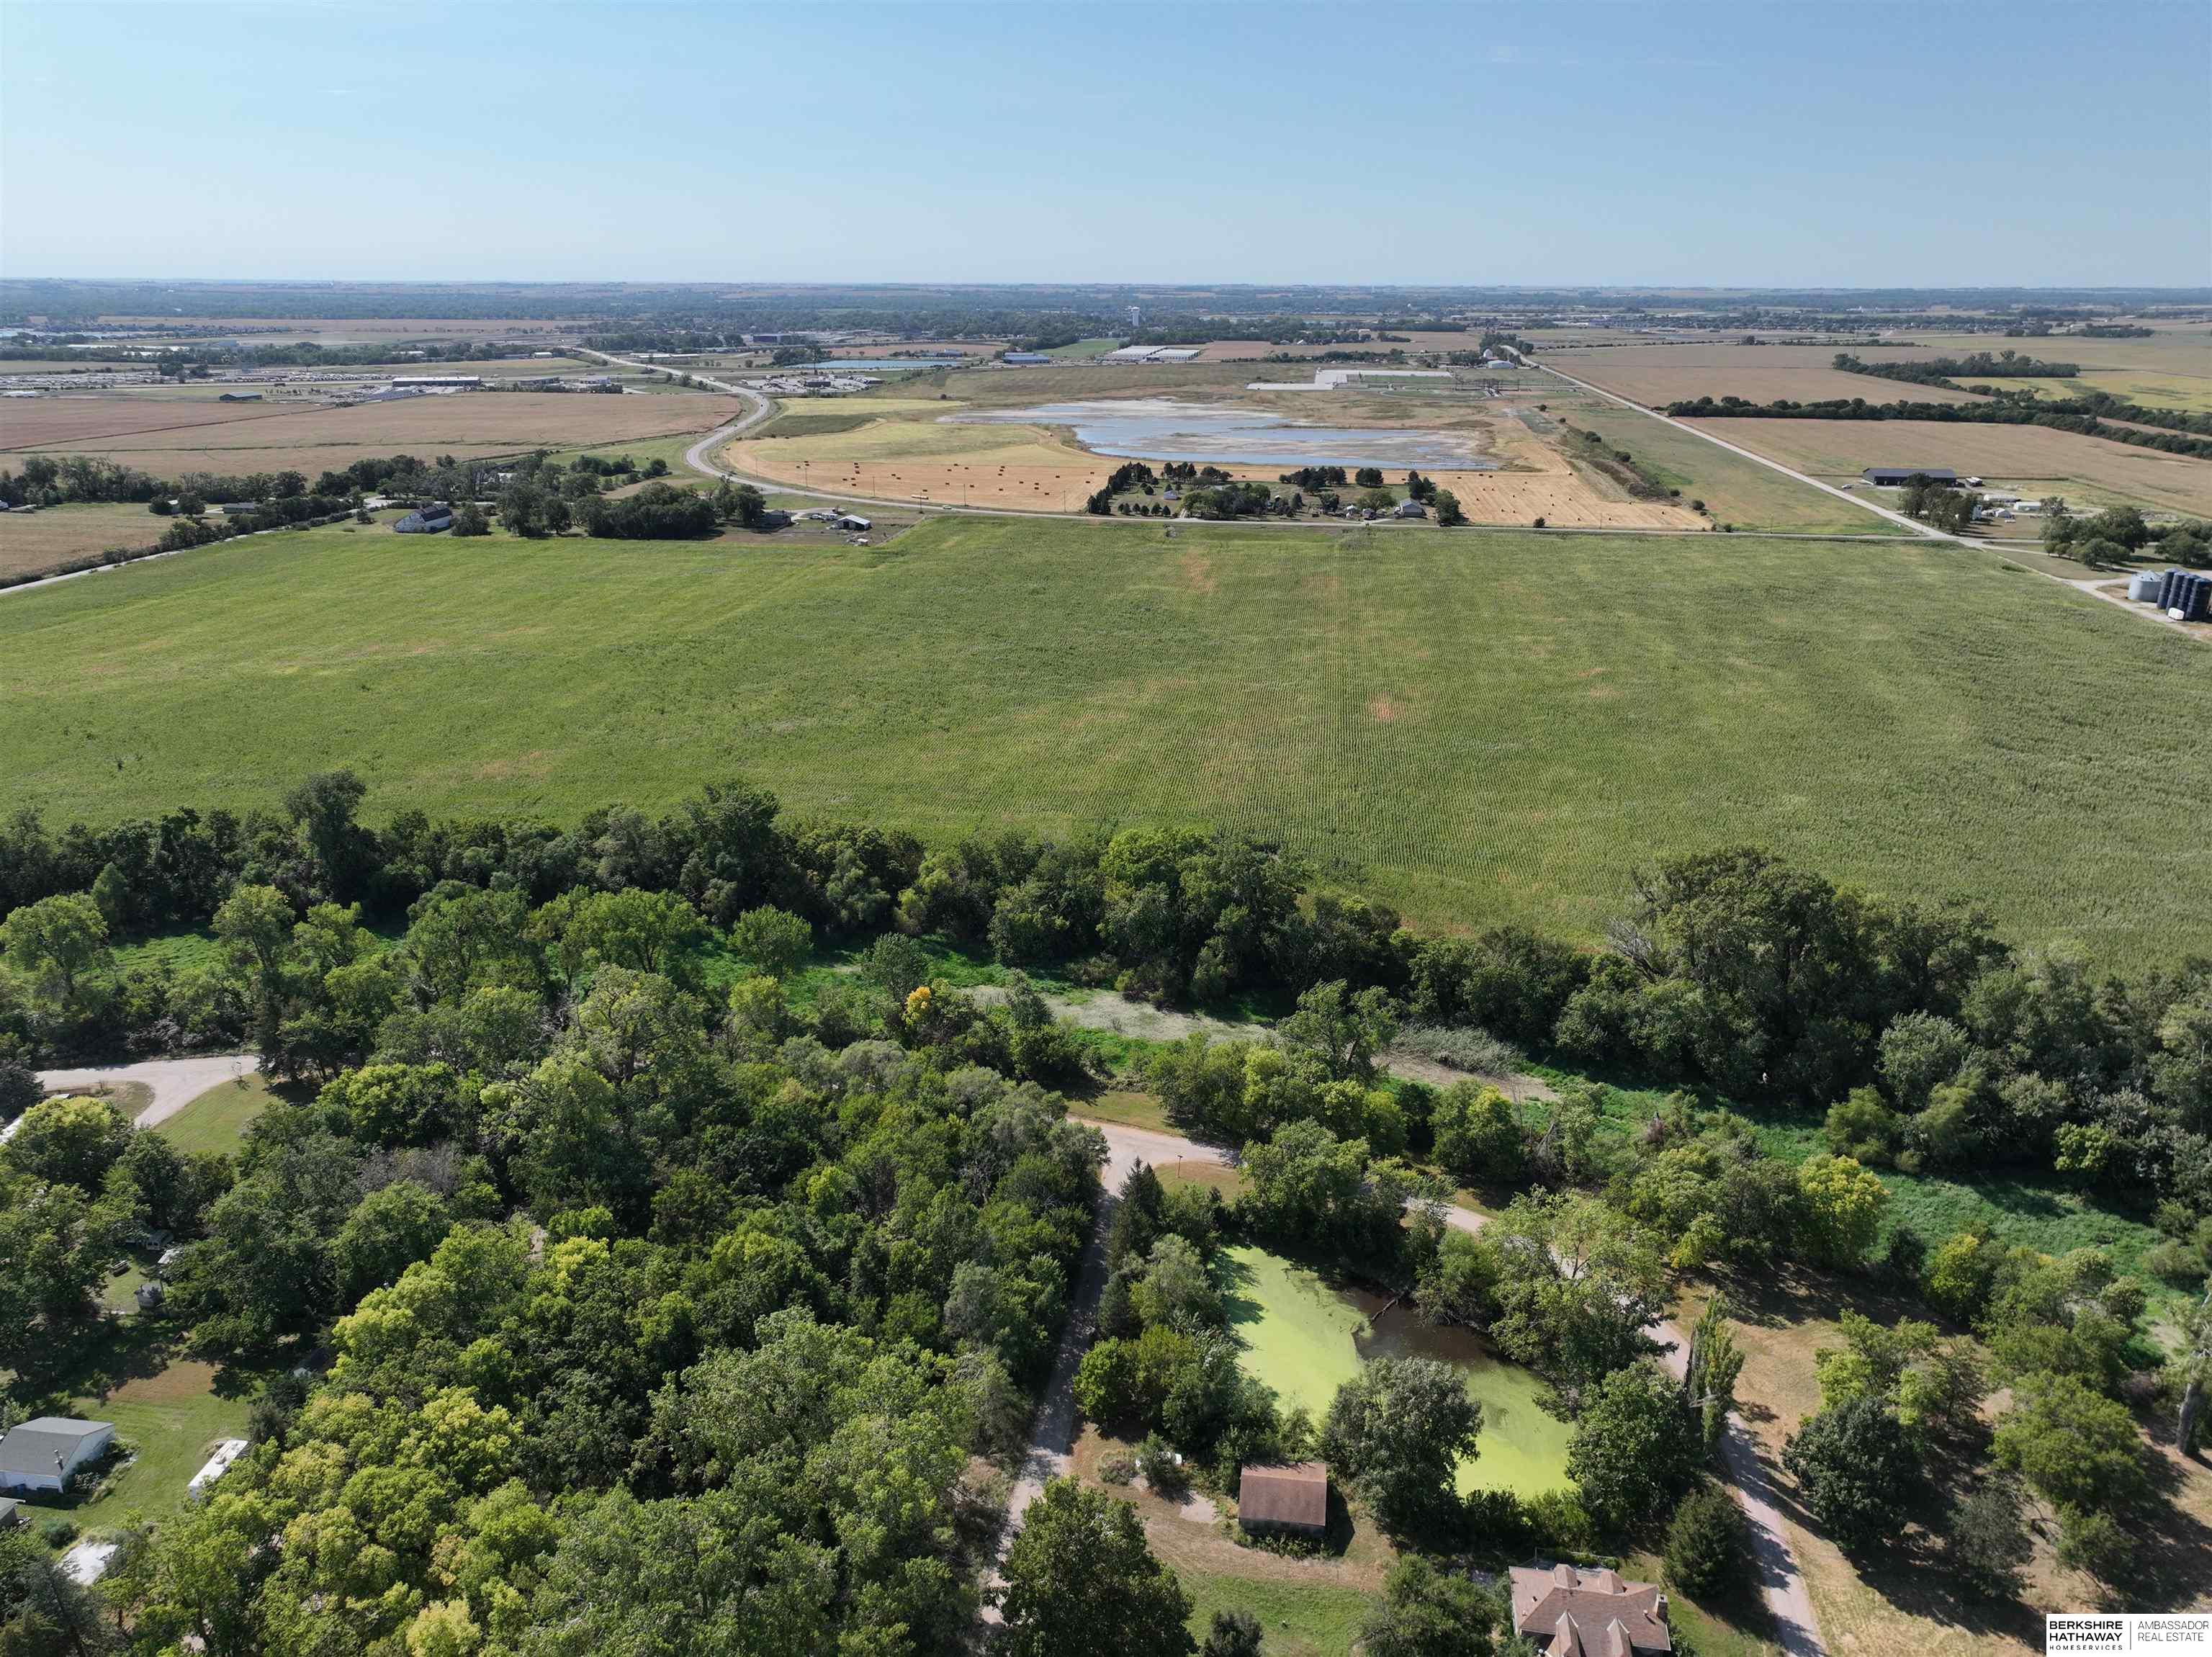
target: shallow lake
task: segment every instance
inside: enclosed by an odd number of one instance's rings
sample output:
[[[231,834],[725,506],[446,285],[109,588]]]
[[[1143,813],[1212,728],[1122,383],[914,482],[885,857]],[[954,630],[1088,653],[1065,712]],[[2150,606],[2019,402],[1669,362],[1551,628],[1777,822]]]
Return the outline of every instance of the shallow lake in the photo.
[[[981,411],[945,417],[952,423],[1008,423],[1068,427],[1083,446],[1102,454],[1145,460],[1295,467],[1311,465],[1382,466],[1462,471],[1495,469],[1498,462],[1482,454],[1469,434],[1413,428],[1332,427],[1301,424],[1267,411],[1182,403],[1164,398],[1059,402],[1027,409]]]
[[[1497,1357],[1477,1334],[1463,1329],[1431,1327],[1407,1308],[1363,1290],[1334,1288],[1316,1273],[1264,1249],[1242,1245],[1220,1251],[1216,1268],[1247,1372],[1274,1389],[1284,1408],[1304,1406],[1317,1424],[1324,1419],[1339,1386],[1356,1374],[1362,1362],[1387,1355],[1440,1358],[1461,1371],[1485,1413],[1476,1459],[1461,1465],[1459,1489],[1507,1489],[1527,1496],[1571,1485],[1565,1465],[1570,1428],[1537,1402],[1545,1384],[1532,1372]]]

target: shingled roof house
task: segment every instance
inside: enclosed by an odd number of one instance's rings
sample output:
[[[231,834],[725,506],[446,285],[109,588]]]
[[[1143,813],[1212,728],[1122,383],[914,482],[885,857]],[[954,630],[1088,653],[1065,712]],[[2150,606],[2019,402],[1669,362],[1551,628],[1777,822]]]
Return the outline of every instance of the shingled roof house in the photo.
[[[1626,1581],[1610,1569],[1580,1570],[1565,1563],[1548,1568],[1515,1568],[1510,1571],[1515,1633],[1533,1641],[1549,1657],[1638,1657],[1638,1654],[1664,1654],[1673,1650],[1665,1596],[1656,1585]]]

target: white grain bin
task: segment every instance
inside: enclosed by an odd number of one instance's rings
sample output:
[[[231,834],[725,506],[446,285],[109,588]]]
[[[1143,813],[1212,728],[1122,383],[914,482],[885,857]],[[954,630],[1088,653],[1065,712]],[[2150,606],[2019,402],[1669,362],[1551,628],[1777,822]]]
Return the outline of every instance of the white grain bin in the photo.
[[[2130,600],[2142,602],[2154,601],[2159,595],[2161,576],[2160,572],[2145,571],[2134,574],[2130,579],[2126,594]]]

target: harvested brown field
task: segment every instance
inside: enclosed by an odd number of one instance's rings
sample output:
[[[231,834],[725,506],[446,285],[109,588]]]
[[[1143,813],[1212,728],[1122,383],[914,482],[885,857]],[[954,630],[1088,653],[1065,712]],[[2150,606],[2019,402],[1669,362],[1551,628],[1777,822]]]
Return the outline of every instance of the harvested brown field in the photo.
[[[1693,422],[1698,429],[1828,481],[1854,480],[1869,466],[1943,466],[1991,482],[2057,483],[2063,494],[2069,484],[2148,507],[2200,515],[2212,515],[2212,462],[2039,427],[1957,424],[1904,421],[1834,421],[1738,418]]]
[[[113,460],[171,479],[188,472],[232,477],[275,470],[297,470],[313,480],[324,470],[341,470],[357,459],[410,451],[424,457],[451,455],[459,460],[480,460],[517,454],[534,444],[439,442],[426,454],[424,445],[320,444],[281,448],[230,448],[162,449],[125,449],[102,445],[73,447],[67,451]],[[0,466],[12,466],[20,457],[0,453]]]
[[[1980,400],[1965,393],[1891,381],[1838,370],[1831,367],[1835,348],[1698,343],[1681,345],[1645,344],[1543,350],[1537,359],[1545,365],[1647,405],[1662,405],[1677,399],[1735,395],[1759,404],[1784,399],[1802,402],[1856,398],[1875,401],[1968,402]],[[1907,358],[1927,353],[1897,352],[1890,355]]]
[[[2148,338],[2109,339],[2068,336],[2012,338],[1987,334],[1909,332],[1913,348],[1870,348],[1856,353],[1868,360],[1911,360],[1933,356],[1958,356],[1978,351],[2001,352],[2008,348],[2041,360],[2073,362],[2085,369],[2133,369],[2212,378],[2212,323],[2157,327]]]
[[[155,516],[142,504],[104,503],[53,507],[34,513],[10,513],[0,518],[0,578],[45,573],[116,547],[137,549],[152,545],[171,521]]]
[[[118,393],[70,394],[0,403],[0,452],[69,451],[87,443],[186,428],[204,429],[242,421],[264,420],[301,412],[262,403],[221,403],[213,398],[185,399]]]
[[[191,469],[234,473],[288,468],[313,472],[363,455],[430,452],[478,456],[532,448],[602,445],[710,429],[744,411],[745,405],[703,392],[626,396],[526,393],[478,393],[427,397],[349,407],[163,403],[126,398],[42,399],[9,406],[0,419],[0,460],[31,452],[97,454],[167,477]]]

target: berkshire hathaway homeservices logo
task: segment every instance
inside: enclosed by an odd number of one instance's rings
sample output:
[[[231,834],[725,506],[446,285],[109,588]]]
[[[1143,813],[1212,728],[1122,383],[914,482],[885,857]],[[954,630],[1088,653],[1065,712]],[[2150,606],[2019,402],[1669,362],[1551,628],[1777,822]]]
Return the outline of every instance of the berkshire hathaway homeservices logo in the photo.
[[[2046,1616],[2045,1657],[2103,1657],[2108,1654],[2212,1652],[2212,1616],[2191,1616],[2053,1614]]]

